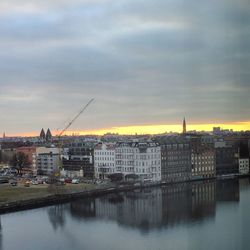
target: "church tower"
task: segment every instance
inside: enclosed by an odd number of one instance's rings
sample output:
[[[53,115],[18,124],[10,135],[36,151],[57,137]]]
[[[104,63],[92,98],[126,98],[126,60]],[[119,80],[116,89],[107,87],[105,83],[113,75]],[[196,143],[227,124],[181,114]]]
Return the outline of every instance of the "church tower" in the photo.
[[[50,130],[49,127],[46,133],[46,139],[47,143],[49,141],[51,141],[52,137],[52,135]]]
[[[45,134],[44,129],[42,129],[40,133],[40,136],[39,136],[41,140],[45,140],[46,135]]]
[[[184,116],[183,125],[183,134],[187,133],[186,132],[186,121]]]

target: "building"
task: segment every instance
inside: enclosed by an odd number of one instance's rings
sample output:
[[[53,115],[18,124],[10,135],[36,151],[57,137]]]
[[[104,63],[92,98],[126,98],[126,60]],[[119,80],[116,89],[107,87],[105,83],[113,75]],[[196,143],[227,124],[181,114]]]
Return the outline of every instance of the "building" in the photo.
[[[159,145],[154,142],[118,142],[115,146],[115,172],[123,174],[125,179],[130,177],[135,176],[141,181],[161,181],[161,149]]]
[[[43,127],[40,133],[40,137],[39,135],[41,141],[44,141],[46,139],[46,135],[44,130]]]
[[[48,127],[48,130],[47,130],[45,138],[47,142],[51,141],[52,139],[52,135],[50,130]]]
[[[239,174],[244,175],[249,174],[249,158],[239,158]]]
[[[63,159],[62,166],[65,172],[69,174],[70,175],[82,176],[89,178],[93,178],[94,176],[94,152],[95,142],[89,141],[77,140],[73,142],[66,145],[65,146],[68,150],[68,157]]]
[[[216,165],[216,175],[218,176],[231,174],[235,174],[239,173],[238,160],[239,157],[238,148],[234,143],[222,141],[217,141],[219,142],[215,142]]]
[[[107,179],[108,178],[110,174],[114,174],[115,172],[115,145],[110,143],[101,143],[97,144],[94,150],[94,158],[95,174],[95,178],[103,179]]]
[[[214,178],[216,175],[215,153],[215,149],[214,148],[212,143],[212,145],[203,143],[202,141],[202,137],[192,137],[190,143],[191,141],[191,154],[192,174],[192,179],[197,179]]]
[[[186,127],[186,121],[184,117],[183,124],[183,134],[185,134],[187,132]]]
[[[16,153],[23,153],[27,158],[28,166],[26,167],[31,167],[33,164],[34,159],[36,152],[36,147],[32,146],[28,147],[20,147],[16,148]]]
[[[216,174],[215,159],[215,151],[213,148],[209,147],[204,147],[204,146],[197,150],[192,150],[191,158],[192,170],[192,179],[214,178]]]
[[[36,174],[47,175],[54,173],[59,170],[61,162],[61,155],[60,151],[62,151],[58,148],[38,147],[36,149],[36,154],[34,158],[33,168],[34,170],[32,171]]]
[[[191,179],[191,150],[189,141],[185,137],[181,136],[177,137],[178,136],[170,136],[168,137],[162,137],[157,139],[161,147],[161,173],[162,181],[171,182],[185,181]]]

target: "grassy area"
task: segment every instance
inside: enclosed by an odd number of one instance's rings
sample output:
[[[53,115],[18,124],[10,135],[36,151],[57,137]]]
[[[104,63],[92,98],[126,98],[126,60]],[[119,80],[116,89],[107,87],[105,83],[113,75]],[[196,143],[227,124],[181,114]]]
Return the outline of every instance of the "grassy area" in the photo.
[[[31,188],[16,186],[18,187],[12,187],[9,185],[0,185],[0,204],[14,201],[30,199],[34,198],[43,197],[49,195],[49,191],[47,187],[41,187]]]
[[[0,184],[0,205],[6,203],[15,201],[26,200],[35,198],[39,198],[54,194],[60,194],[76,192],[84,191],[94,189],[96,186],[92,184],[69,184],[61,186],[43,185],[32,185],[29,187],[24,187],[24,186],[20,184],[17,186],[13,187],[8,184]]]

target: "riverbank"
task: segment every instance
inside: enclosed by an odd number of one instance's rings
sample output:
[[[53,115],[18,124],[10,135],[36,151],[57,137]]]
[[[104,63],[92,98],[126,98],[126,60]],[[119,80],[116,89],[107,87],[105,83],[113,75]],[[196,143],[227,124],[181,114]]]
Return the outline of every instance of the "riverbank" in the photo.
[[[0,186],[0,214],[13,212],[23,210],[36,208],[63,203],[71,201],[75,199],[100,196],[105,194],[122,192],[123,191],[129,191],[144,188],[158,186],[162,186],[178,184],[178,182],[174,183],[168,183],[163,182],[159,183],[153,183],[142,185],[135,184],[117,185],[113,184],[107,185],[80,184],[76,185],[56,186],[35,186],[28,188],[24,187],[20,187]],[[216,177],[212,179],[194,180],[187,181],[190,182],[203,181],[207,181],[211,180],[218,181],[228,180],[228,178],[224,179],[224,178],[217,179]],[[249,178],[249,175],[245,176],[234,176],[234,178],[229,179]]]
[[[28,188],[20,187],[0,186],[0,214],[12,212],[29,209],[52,205],[57,204],[68,202],[75,199],[81,198],[92,197],[96,197],[105,194],[111,193],[131,190],[140,188],[143,186],[129,185],[118,185],[120,186],[110,185],[102,186],[98,185],[82,184],[75,185],[71,185],[63,186],[56,186],[52,187],[50,186],[44,187],[38,186]],[[155,184],[149,186],[156,186]],[[157,185],[160,185],[159,182]]]

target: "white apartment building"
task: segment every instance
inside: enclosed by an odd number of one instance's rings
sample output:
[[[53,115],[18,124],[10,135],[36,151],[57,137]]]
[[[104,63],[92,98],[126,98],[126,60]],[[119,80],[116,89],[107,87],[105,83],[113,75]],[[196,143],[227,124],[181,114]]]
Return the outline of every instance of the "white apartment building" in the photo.
[[[244,174],[242,175],[246,174],[249,174],[249,159],[247,158],[240,158],[239,161],[239,174]]]
[[[125,179],[129,178],[130,176],[137,177],[138,180],[143,181],[161,181],[161,148],[156,143],[150,142],[119,142],[115,144],[107,144],[103,143],[99,144],[95,147],[94,153],[95,169],[95,177],[99,179],[106,179],[111,174],[119,173],[123,174]]]
[[[39,147],[37,148],[36,149],[36,153],[34,159],[33,157],[34,162],[33,165],[36,173],[39,174],[49,175],[56,171],[60,170],[59,169],[61,158],[60,160],[61,153],[59,152],[61,152],[59,148],[51,148],[43,147]]]
[[[107,179],[109,175],[115,173],[115,149],[114,144],[98,143],[100,144],[97,144],[94,150],[94,164],[95,174],[95,178],[102,179]]]

